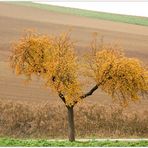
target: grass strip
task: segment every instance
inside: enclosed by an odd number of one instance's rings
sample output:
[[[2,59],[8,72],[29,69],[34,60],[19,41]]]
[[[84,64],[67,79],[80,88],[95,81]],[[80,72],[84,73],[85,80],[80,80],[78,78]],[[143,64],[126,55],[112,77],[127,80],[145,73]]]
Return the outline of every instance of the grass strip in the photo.
[[[108,147],[114,147],[112,146],[117,147],[144,147],[148,146],[148,141],[136,141],[132,142],[126,141],[112,141],[106,140],[108,141],[96,141],[94,140],[85,142],[75,141],[77,142],[61,141],[57,141],[41,140],[22,140],[18,139],[4,138],[0,138],[0,146],[39,146],[37,147],[43,146],[41,147],[46,146],[54,146],[54,147],[58,146],[56,147],[63,146],[61,147],[72,146],[70,147],[75,146],[79,147],[86,146],[92,146],[92,147],[96,146],[103,147],[103,146]]]

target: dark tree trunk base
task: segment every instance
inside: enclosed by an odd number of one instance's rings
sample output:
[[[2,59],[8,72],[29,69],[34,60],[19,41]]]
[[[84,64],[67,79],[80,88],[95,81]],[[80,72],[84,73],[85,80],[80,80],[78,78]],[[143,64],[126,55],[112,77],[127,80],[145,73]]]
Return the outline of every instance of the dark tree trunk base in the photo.
[[[75,141],[75,130],[74,121],[74,117],[73,106],[71,107],[67,107],[68,111],[68,133],[69,141],[71,141],[71,142]]]

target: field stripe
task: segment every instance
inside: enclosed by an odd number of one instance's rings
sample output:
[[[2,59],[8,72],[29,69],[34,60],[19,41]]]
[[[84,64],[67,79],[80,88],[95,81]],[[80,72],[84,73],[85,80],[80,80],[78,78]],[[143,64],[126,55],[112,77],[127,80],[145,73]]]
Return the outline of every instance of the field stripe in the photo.
[[[75,15],[85,17],[97,19],[104,20],[112,21],[117,22],[132,24],[146,26],[148,26],[148,18],[146,17],[135,16],[129,15],[117,14],[113,13],[101,12],[94,11],[81,9],[75,8],[65,7],[61,6],[57,6],[44,4],[29,2],[9,2],[9,4],[15,4],[25,6],[37,8],[46,10],[52,12],[63,13]]]

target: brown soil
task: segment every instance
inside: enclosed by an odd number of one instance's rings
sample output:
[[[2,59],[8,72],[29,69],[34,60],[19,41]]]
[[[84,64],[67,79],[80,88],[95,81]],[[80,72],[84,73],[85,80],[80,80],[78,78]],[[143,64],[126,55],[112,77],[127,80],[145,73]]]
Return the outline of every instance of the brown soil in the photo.
[[[93,32],[98,32],[98,34],[103,35],[106,42],[119,42],[124,48],[127,55],[133,57],[137,57],[144,61],[147,65],[148,61],[147,59],[148,55],[148,27],[127,24],[121,23],[117,23],[109,21],[98,20],[82,17],[65,14],[60,14],[34,8],[22,6],[18,6],[0,3],[0,98],[4,99],[26,100],[32,103],[46,100],[53,101],[57,101],[58,97],[52,92],[48,89],[45,89],[41,82],[41,81],[34,80],[28,87],[23,84],[23,77],[17,77],[14,75],[9,67],[8,61],[8,57],[10,53],[10,46],[11,42],[15,40],[22,34],[24,29],[29,28],[33,28],[39,31],[39,32],[48,34],[55,33],[59,33],[62,31],[67,31],[68,29],[72,29],[72,37],[77,43],[77,53],[81,54],[88,50],[88,46]],[[102,92],[96,91],[94,95],[87,99],[90,101],[96,101],[102,104],[112,104],[111,98]],[[133,104],[131,105],[131,109],[146,109],[148,105],[147,97],[145,100],[141,101],[141,103]]]

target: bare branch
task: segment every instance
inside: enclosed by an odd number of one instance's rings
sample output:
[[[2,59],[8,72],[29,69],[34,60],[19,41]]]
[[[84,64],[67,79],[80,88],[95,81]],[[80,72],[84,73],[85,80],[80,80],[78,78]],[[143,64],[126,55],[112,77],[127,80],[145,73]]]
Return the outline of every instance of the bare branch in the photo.
[[[90,90],[85,94],[84,93],[81,97],[80,95],[80,98],[83,99],[93,94],[95,90],[97,90],[99,86],[98,84],[96,85]]]
[[[80,99],[83,99],[93,94],[103,82],[99,82],[101,83],[97,84],[91,89],[86,93],[81,96],[80,95]],[[77,101],[75,101],[73,106],[79,102]]]
[[[61,98],[64,103],[66,103],[66,101],[64,95],[60,92],[58,92],[59,97]]]

